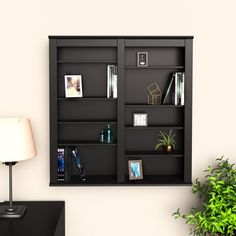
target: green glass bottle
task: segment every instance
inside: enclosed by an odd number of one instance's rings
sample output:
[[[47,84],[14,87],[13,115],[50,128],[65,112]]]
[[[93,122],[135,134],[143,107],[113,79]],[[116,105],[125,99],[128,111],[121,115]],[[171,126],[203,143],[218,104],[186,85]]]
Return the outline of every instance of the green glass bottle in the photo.
[[[113,141],[113,137],[112,130],[110,124],[108,124],[106,130],[106,143],[112,143]]]
[[[100,143],[104,143],[105,142],[105,138],[104,131],[103,129],[100,133]]]

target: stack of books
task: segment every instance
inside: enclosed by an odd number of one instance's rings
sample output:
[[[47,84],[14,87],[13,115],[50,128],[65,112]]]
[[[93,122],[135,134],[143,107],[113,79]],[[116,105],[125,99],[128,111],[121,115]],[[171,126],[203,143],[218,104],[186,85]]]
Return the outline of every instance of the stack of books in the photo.
[[[107,68],[107,98],[117,98],[117,66],[115,65],[108,65]]]
[[[168,95],[171,93],[172,93],[172,104],[177,105],[184,105],[185,95],[184,96],[185,90],[184,92],[185,82],[185,76],[184,72],[174,72],[171,79],[167,89],[166,92],[165,96],[163,100],[163,104],[166,104]]]

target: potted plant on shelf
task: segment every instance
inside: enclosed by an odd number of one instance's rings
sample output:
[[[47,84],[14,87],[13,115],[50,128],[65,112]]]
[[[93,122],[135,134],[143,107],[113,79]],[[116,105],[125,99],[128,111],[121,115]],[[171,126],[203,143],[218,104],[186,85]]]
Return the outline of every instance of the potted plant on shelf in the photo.
[[[181,218],[185,219],[187,224],[190,225],[190,234],[197,236],[231,236],[236,235],[236,170],[234,164],[231,164],[228,159],[224,160],[222,156],[221,158],[217,159],[217,166],[214,168],[208,165],[207,174],[205,177],[205,182],[200,182],[197,178],[192,190],[193,193],[198,193],[201,200],[201,208],[192,208],[188,214],[182,214],[179,209],[173,215],[177,218]]]
[[[172,132],[172,128],[169,132],[169,133],[164,132],[160,131],[159,132],[160,137],[159,138],[159,142],[160,143],[156,144],[155,149],[156,150],[161,147],[162,147],[164,151],[168,153],[172,152],[175,148],[175,143],[176,145],[175,139],[175,135],[177,134],[173,133]]]

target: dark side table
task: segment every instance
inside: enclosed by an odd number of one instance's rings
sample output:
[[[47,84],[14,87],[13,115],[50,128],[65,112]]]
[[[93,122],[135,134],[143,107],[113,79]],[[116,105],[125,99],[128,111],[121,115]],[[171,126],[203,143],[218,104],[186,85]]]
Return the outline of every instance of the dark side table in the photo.
[[[65,236],[65,201],[22,201],[20,202],[13,202],[13,205],[23,205],[27,206],[27,210],[23,217],[19,219],[0,219],[0,235],[3,236]],[[5,205],[9,202],[3,202],[5,203],[0,203],[0,205]]]

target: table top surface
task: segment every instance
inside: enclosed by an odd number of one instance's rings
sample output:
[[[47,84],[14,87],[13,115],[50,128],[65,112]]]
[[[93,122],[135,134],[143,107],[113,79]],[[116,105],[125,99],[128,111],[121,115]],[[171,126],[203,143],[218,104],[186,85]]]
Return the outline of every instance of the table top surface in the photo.
[[[64,220],[65,202],[63,201],[23,201],[19,202],[13,202],[13,206],[16,205],[25,205],[27,208],[27,210],[23,217],[18,219],[0,219],[0,235],[8,236],[56,236],[57,227],[64,227],[64,225],[57,225],[60,224],[64,224]],[[0,203],[0,206],[7,205],[9,202]]]

